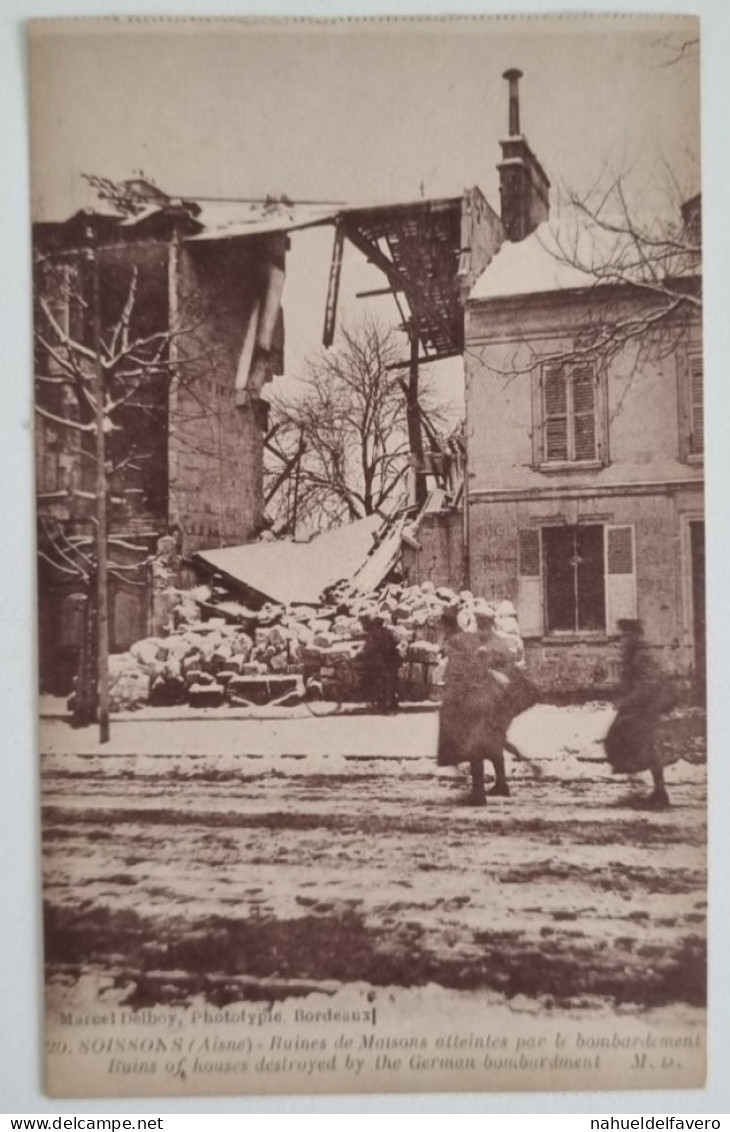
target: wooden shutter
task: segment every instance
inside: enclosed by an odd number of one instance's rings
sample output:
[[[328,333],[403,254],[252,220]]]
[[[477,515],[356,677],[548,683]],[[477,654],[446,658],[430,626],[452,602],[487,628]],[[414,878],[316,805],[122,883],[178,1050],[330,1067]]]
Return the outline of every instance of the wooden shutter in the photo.
[[[519,530],[518,535],[518,581],[517,608],[519,627],[523,637],[543,636],[542,581],[541,556],[541,534],[539,528]]]
[[[45,363],[45,373],[49,376],[68,376],[63,363],[68,357],[68,349],[61,339],[60,334],[69,335],[69,310],[68,303],[63,293],[57,293],[47,299],[47,305],[50,315],[46,325],[42,325],[41,332],[51,349],[46,352]]]
[[[573,459],[577,461],[595,460],[597,456],[596,400],[596,391],[593,367],[589,365],[582,365],[573,367],[571,387],[572,385]]]
[[[550,364],[543,367],[543,391],[544,413],[543,421],[544,439],[544,461],[567,461],[569,457],[568,428],[568,395],[565,370],[562,365]]]
[[[690,453],[694,455],[701,455],[704,451],[704,409],[703,386],[703,361],[701,357],[695,357],[690,358],[689,372],[690,386]]]
[[[637,615],[637,607],[634,527],[630,525],[616,526],[609,525],[605,528],[606,580],[606,614],[607,632],[612,633],[618,632],[618,621],[622,619],[635,619]]]

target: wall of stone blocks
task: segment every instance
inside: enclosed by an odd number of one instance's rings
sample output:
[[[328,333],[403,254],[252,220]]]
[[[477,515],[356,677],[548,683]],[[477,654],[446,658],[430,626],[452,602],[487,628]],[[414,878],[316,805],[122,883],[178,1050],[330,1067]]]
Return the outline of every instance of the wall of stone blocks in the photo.
[[[635,526],[637,613],[661,666],[669,674],[689,679],[693,664],[692,611],[687,521],[702,518],[702,491],[689,489],[681,492],[657,491],[651,494],[556,499],[476,500],[471,505],[470,589],[491,601],[509,600],[516,605],[519,618],[518,533],[523,528],[589,522]],[[595,636],[545,636],[525,639],[526,655],[531,675],[545,695],[612,694],[620,684],[621,641],[614,633]],[[459,512],[444,512],[424,518],[417,533],[420,550],[406,549],[404,560],[410,582],[428,580],[460,590],[464,579],[462,518]]]
[[[248,541],[257,535],[263,507],[262,491],[263,437],[253,406],[239,407],[235,405],[235,379],[247,324],[256,295],[255,286],[257,263],[253,240],[185,243],[179,253],[176,303],[178,324],[185,330],[176,341],[178,376],[170,401],[169,464],[169,524],[181,527],[183,553]]]
[[[462,516],[460,511],[444,511],[424,516],[418,528],[417,541],[419,549],[403,544],[402,563],[405,575],[409,584],[420,584],[429,580],[436,586],[450,586],[458,591],[463,588],[464,566]]]
[[[638,618],[662,668],[669,674],[688,679],[693,667],[692,615],[686,521],[702,517],[702,490],[659,491],[649,494],[510,501],[476,501],[472,507],[472,546],[471,565],[472,589],[492,600],[512,600],[519,610],[518,562],[518,531],[529,527],[584,523],[633,525],[635,534],[635,569]],[[547,635],[526,640],[527,659],[533,676],[543,690],[557,693],[602,691],[617,687],[620,677],[620,642],[615,635],[608,633],[593,638],[579,634],[565,638]]]

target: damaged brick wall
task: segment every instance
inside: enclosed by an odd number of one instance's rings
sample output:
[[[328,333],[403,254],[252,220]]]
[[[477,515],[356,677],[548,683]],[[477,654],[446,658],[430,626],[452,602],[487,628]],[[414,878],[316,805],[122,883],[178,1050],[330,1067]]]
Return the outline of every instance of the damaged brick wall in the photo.
[[[461,590],[464,573],[463,536],[461,512],[443,511],[425,515],[419,525],[416,537],[417,548],[403,542],[402,563],[405,576],[410,584],[420,584],[430,580],[436,587],[449,586],[457,590]]]
[[[263,505],[263,436],[256,404],[236,406],[234,385],[246,329],[256,295],[257,256],[254,240],[187,243],[178,250],[178,320],[188,330],[177,339],[178,377],[170,402],[169,461],[169,522],[182,530],[184,553],[247,541],[258,534]]]

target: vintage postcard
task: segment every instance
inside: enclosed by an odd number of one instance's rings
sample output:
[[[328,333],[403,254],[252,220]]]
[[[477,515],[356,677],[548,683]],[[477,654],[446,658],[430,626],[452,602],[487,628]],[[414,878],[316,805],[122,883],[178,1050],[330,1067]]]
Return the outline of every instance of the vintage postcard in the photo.
[[[690,17],[593,17],[441,20],[37,20],[30,28],[37,495],[46,1000],[46,1090],[54,1097],[291,1093],[701,1088],[706,1076],[706,811],[704,462],[698,20]]]

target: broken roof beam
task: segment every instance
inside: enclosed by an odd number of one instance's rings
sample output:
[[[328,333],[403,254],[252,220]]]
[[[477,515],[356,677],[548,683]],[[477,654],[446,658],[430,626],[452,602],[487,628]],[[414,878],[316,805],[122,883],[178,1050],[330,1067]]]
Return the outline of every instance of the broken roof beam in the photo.
[[[398,293],[402,293],[404,292],[399,292],[390,287],[386,287],[384,288],[378,288],[361,292],[357,292],[355,297],[359,299],[391,295],[397,297]]]
[[[392,290],[409,295],[408,280],[401,274],[396,266],[382,251],[376,242],[370,239],[353,223],[346,221],[344,226],[345,234],[359,251],[385,274],[391,284]]]
[[[405,297],[411,312],[419,319],[419,335],[423,352],[436,358],[463,354],[463,306],[458,273],[462,249],[461,234],[464,204],[460,197],[443,200],[413,202],[408,204],[346,210],[338,215],[346,236],[368,261],[384,273],[389,289],[400,309],[399,295]],[[401,310],[401,322],[407,322]]]
[[[331,346],[334,340],[335,325],[343,258],[344,232],[342,223],[338,221],[335,226],[335,230],[327,293],[323,339],[323,344],[327,349]]]
[[[452,212],[419,211],[415,217],[394,217],[386,238],[391,256],[413,284],[415,304],[420,316],[420,337],[426,354],[430,345],[440,356],[454,348],[461,350],[463,335],[462,329],[463,315],[459,305],[456,284],[456,273],[458,266],[458,250]]]
[[[431,364],[435,362],[462,356],[462,351],[455,349],[450,352],[440,352],[436,354],[424,355],[418,358],[418,364]],[[402,369],[408,369],[411,363],[410,359],[404,359],[402,362],[390,363],[385,366],[386,371],[392,371]]]
[[[429,290],[418,285],[420,273],[414,257],[408,256],[415,262],[407,264],[405,272],[382,252],[379,246],[369,238],[352,222],[346,224],[345,234],[370,262],[382,270],[391,284],[391,290],[405,294],[411,310],[418,309],[421,321],[420,334],[424,348],[433,347],[439,357],[452,356],[461,353],[459,333],[455,333],[447,315],[441,313],[439,305],[449,305],[443,300],[435,302]],[[435,341],[441,333],[441,341]]]

